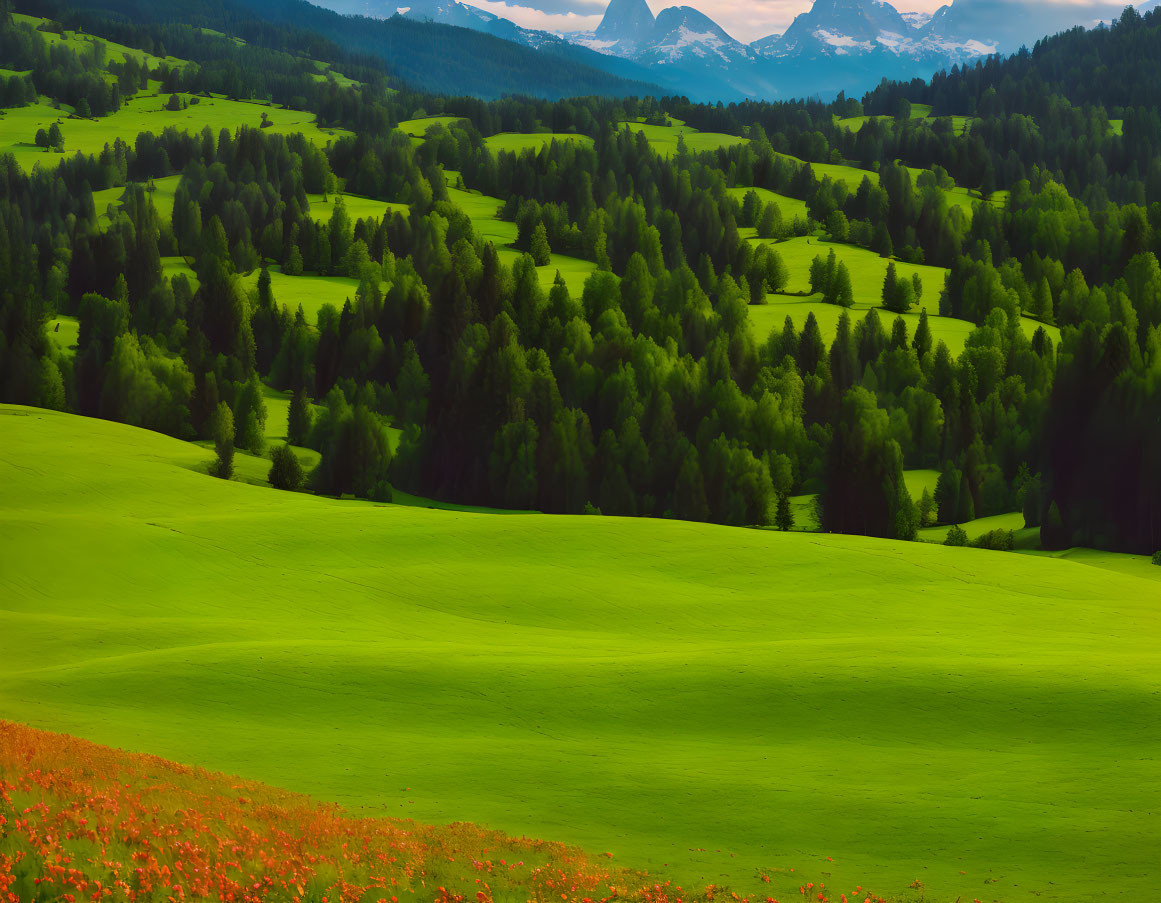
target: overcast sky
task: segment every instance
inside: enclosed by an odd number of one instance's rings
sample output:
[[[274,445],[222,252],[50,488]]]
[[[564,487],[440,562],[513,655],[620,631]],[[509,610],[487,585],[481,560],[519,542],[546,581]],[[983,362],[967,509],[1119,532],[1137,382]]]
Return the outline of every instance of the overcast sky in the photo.
[[[810,10],[813,0],[646,0],[655,14],[667,6],[684,5],[695,7],[713,19],[734,37],[744,42],[749,42],[771,34],[783,32],[797,14]],[[525,27],[557,32],[595,30],[610,0],[463,0],[472,5],[485,9]],[[901,12],[932,12],[952,0],[889,0]],[[1060,2],[1083,3],[1087,0],[1056,0]]]

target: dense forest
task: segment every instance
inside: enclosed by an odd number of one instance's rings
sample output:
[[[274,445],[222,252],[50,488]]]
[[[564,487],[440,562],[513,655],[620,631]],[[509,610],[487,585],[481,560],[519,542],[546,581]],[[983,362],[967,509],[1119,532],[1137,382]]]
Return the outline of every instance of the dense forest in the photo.
[[[1029,54],[943,75],[925,85],[884,85],[861,101],[696,106],[681,98],[471,99],[419,93],[364,50],[273,21],[248,26],[246,45],[181,22],[150,23],[52,4],[53,19],[188,64],[150,68],[48,44],[2,0],[0,18],[0,99],[11,108],[51,98],[91,119],[110,115],[151,84],[179,104],[214,95],[275,101],[350,131],[324,146],[254,127],[123,136],[95,155],[60,153],[28,172],[12,156],[0,157],[0,399],[80,412],[217,444],[221,474],[228,477],[234,448],[263,453],[264,386],[292,393],[289,445],[319,451],[319,466],[302,475],[292,451],[277,448],[271,480],[284,487],[389,500],[393,488],[461,503],[791,527],[790,496],[817,493],[822,529],[913,540],[918,528],[1020,510],[1048,549],[1083,545],[1153,554],[1161,542],[1161,176],[1161,86],[1150,76],[1126,92],[1107,77],[1076,80],[1059,75],[1062,56],[1127,74],[1155,66],[1161,13],[1128,13],[1110,29],[1049,38]],[[810,292],[842,310],[832,339],[814,315],[758,336],[751,313],[789,285],[782,241],[799,235],[892,258],[874,310],[852,315],[852,276],[844,262],[821,252],[810,269]],[[271,267],[289,275],[347,276],[358,284],[343,309],[325,306],[314,323],[272,291]],[[746,138],[714,151],[661,154],[624,121],[666,122]],[[522,254],[509,263],[448,192],[458,186],[500,199]],[[407,205],[406,212],[355,219],[339,199],[328,218],[312,217],[310,197],[340,192]],[[560,253],[596,266],[580,291],[541,285],[536,268]],[[549,130],[593,139],[548,141],[541,150],[494,151],[489,135]],[[79,319],[76,358],[62,353],[45,329],[60,314]],[[971,322],[961,353],[934,337],[928,315]],[[418,114],[455,116],[414,141],[393,126]],[[158,214],[149,182],[179,176],[171,219]],[[896,276],[896,262],[946,268],[944,285]],[[904,470],[938,469],[935,493],[910,496]],[[126,187],[113,221],[102,224],[92,192]],[[789,217],[759,189],[806,203],[807,217]],[[823,163],[862,168],[858,181],[821,176]],[[43,138],[47,156],[68,148],[68,124]],[[948,200],[956,185],[978,192],[971,214]],[[318,78],[312,59],[340,68],[354,83]],[[165,275],[162,259],[184,258],[195,275]],[[918,103],[932,104],[934,116],[912,117]],[[394,452],[385,425],[404,431]],[[873,114],[854,130],[838,121]],[[42,2],[17,9],[46,15]]]

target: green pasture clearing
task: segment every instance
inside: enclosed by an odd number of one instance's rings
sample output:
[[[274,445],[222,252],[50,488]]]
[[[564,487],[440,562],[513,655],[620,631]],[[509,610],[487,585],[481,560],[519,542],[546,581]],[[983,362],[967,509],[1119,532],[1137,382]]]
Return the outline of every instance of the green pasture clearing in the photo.
[[[162,62],[166,62],[172,67],[184,65],[187,61],[171,56],[163,58],[96,36],[66,30],[60,35],[50,32],[38,32],[48,44],[54,45],[63,43],[75,52],[83,52],[95,45],[104,45],[105,59],[106,63],[123,63],[128,58],[132,58],[147,65],[151,71]],[[28,24],[36,27],[49,21],[44,18],[21,14],[13,14],[13,20],[20,24]]]
[[[336,198],[342,197],[348,215],[353,222],[362,219],[372,218],[383,219],[387,212],[408,214],[408,207],[404,204],[382,201],[357,195],[345,193],[341,195],[335,194],[325,195],[319,194],[307,194],[310,205],[310,216],[317,222],[329,222],[333,213]]]
[[[88,155],[97,154],[119,137],[132,145],[139,132],[151,132],[156,135],[171,126],[194,134],[209,126],[215,137],[222,128],[232,132],[243,125],[260,127],[262,113],[267,113],[273,125],[264,131],[286,135],[300,133],[316,144],[323,145],[346,133],[339,129],[319,129],[312,113],[217,97],[201,99],[200,103],[178,111],[164,110],[168,95],[134,97],[120,110],[112,115],[91,120],[70,118],[68,113],[55,109],[46,101],[24,107],[10,108],[0,122],[0,153],[12,153],[22,168],[29,172],[36,165],[56,165],[65,156],[79,152]],[[48,152],[35,146],[36,131],[59,121],[65,142],[65,155]]]
[[[442,125],[448,127],[457,122],[463,121],[463,117],[449,116],[437,116],[433,117],[426,117],[403,121],[395,127],[413,139],[423,139],[428,129],[435,125]]]
[[[265,435],[268,443],[286,443],[289,424],[289,411],[292,393],[281,391],[263,384],[263,396],[267,411],[266,430]],[[318,452],[312,449],[298,446],[292,446],[305,470],[309,471],[317,465],[321,456]],[[397,450],[402,430],[391,426],[386,426],[389,443],[392,453]],[[311,406],[316,417],[324,410],[323,406],[313,402]]]
[[[691,153],[709,152],[749,142],[747,138],[719,133],[701,132],[676,120],[672,120],[673,125],[663,126],[623,122],[618,125],[631,129],[635,133],[643,133],[654,151],[662,156],[676,155],[680,136],[684,136],[686,148]]]
[[[869,120],[887,120],[894,119],[894,116],[882,115],[876,116],[864,116],[841,118],[835,118],[835,124],[848,131],[859,131]],[[921,104],[912,104],[910,116],[912,120],[929,118],[932,110],[931,105]]]
[[[1008,530],[1017,533],[1025,530],[1025,521],[1022,513],[1016,512],[981,518],[965,523],[961,525],[970,540],[974,540],[986,533],[997,530]],[[947,538],[948,526],[938,526],[919,530],[919,539],[930,542],[942,543]]]
[[[74,317],[62,315],[50,320],[47,325],[47,330],[49,337],[60,352],[67,357],[75,356],[79,339],[79,320]]]
[[[161,257],[162,272],[165,278],[170,279],[178,275],[184,275],[189,279],[191,287],[196,290],[199,284],[196,274],[184,257]]]
[[[500,219],[499,214],[505,204],[500,199],[484,195],[478,191],[453,188],[456,173],[444,173],[448,178],[448,194],[450,202],[456,205],[471,219],[474,233],[483,241],[495,244],[500,261],[510,267],[524,254],[512,246],[518,240],[518,228],[516,223]],[[597,268],[594,262],[554,252],[549,265],[536,268],[540,284],[547,290],[551,288],[559,271],[573,297],[579,297],[588,278]]]
[[[800,532],[815,532],[820,530],[820,526],[816,504],[817,494],[805,494],[798,496],[791,496],[790,501],[794,524],[793,529]]]
[[[94,205],[94,210],[97,215],[97,220],[103,230],[108,228],[122,206],[121,202],[126,189],[122,186],[92,192]]]
[[[176,190],[181,178],[180,174],[151,180],[153,188],[146,190],[157,211],[159,219],[167,223],[172,221]],[[104,229],[111,225],[112,220],[122,208],[127,187],[121,186],[93,192],[94,208],[97,214],[99,222]]]
[[[334,81],[339,87],[356,87],[361,83],[333,69],[330,63],[319,61],[315,61],[316,66],[321,71],[311,76],[316,80],[320,82]]]
[[[856,192],[864,179],[869,179],[872,185],[879,186],[879,173],[869,170],[864,170],[850,165],[807,162],[787,154],[776,154],[800,167],[809,164],[815,176],[820,181],[828,177],[834,181],[844,181],[851,192]],[[949,205],[961,208],[970,220],[974,204],[981,200],[978,194],[958,185],[953,189],[943,189]],[[1006,194],[995,192],[989,201],[1000,206],[1006,202]],[[925,170],[906,166],[914,183]]]
[[[907,489],[913,501],[918,502],[926,488],[930,494],[934,495],[940,472],[932,469],[904,470],[904,481]]]
[[[756,191],[765,205],[773,202],[777,204],[781,212],[784,224],[788,225],[797,220],[807,221],[809,217],[806,201],[779,194],[764,188],[735,187],[727,189],[727,194],[735,199],[741,204],[745,197],[751,190]],[[747,235],[744,229],[740,229],[743,236]],[[756,237],[756,231],[752,237]]]
[[[810,288],[809,272],[811,263],[816,256],[827,258],[832,248],[838,260],[845,263],[850,273],[854,298],[856,306],[877,306],[881,304],[882,289],[890,261],[870,250],[856,245],[825,241],[810,235],[789,239],[772,245],[783,258],[790,276],[785,291],[792,293],[807,293]],[[938,311],[938,296],[944,285],[948,271],[944,268],[912,264],[895,259],[898,278],[909,279],[917,273],[923,282],[923,294],[920,306],[927,308],[930,314]],[[753,239],[752,244],[761,243],[762,239]]]
[[[1124,130],[1124,119],[1110,119],[1109,122],[1111,133],[1119,137],[1123,136]]]
[[[276,305],[287,307],[293,313],[301,306],[308,324],[314,325],[323,306],[328,304],[341,311],[346,301],[354,302],[359,283],[357,279],[341,276],[322,276],[306,274],[299,276],[286,276],[279,265],[271,265],[269,269],[271,280],[271,289]],[[257,269],[239,277],[242,283],[249,291],[256,292],[261,269]]]
[[[843,308],[821,301],[822,295],[803,297],[779,295],[767,295],[767,304],[748,306],[750,325],[758,341],[764,342],[774,330],[781,331],[787,316],[791,318],[800,334],[810,312],[814,314],[824,341],[829,346],[834,339]],[[930,315],[928,319],[934,342],[944,341],[954,358],[963,352],[968,335],[976,327],[968,321]],[[917,310],[902,315],[907,324],[909,337],[913,337],[920,318]],[[879,308],[878,313],[882,327],[889,333],[896,315]],[[852,308],[848,312],[853,324],[865,317],[871,308],[865,306]]]
[[[950,207],[955,206],[963,210],[970,222],[975,204],[983,202],[983,199],[979,192],[961,186],[957,186],[951,189],[942,189]],[[918,184],[918,177],[928,171],[921,168],[906,166],[914,184]],[[1006,196],[1002,199],[997,198],[997,192],[987,201],[995,206],[1002,207],[1006,201]]]
[[[182,177],[178,175],[152,179],[152,189],[148,192],[160,219],[166,222],[172,222],[176,191]]]
[[[850,132],[859,132],[868,121],[875,119],[881,120],[895,118],[890,116],[882,115],[878,116],[865,116],[841,118],[835,118],[835,125]],[[972,117],[960,115],[952,115],[935,118],[950,120],[955,134],[962,135],[966,132],[969,123],[973,121]],[[932,106],[925,104],[912,104],[911,116],[912,120],[932,118]]]
[[[815,256],[827,257],[833,247],[838,259],[846,264],[850,272],[855,303],[851,311],[852,318],[865,316],[867,310],[877,306],[884,328],[888,330],[896,315],[881,308],[881,292],[889,261],[869,250],[857,246],[823,241],[813,237],[797,237],[773,245],[783,258],[790,276],[786,291],[800,293],[796,295],[768,295],[766,305],[752,305],[748,308],[750,322],[759,341],[764,341],[773,329],[781,329],[788,313],[800,331],[810,312],[814,312],[824,338],[828,343],[833,339],[842,308],[821,301],[821,295],[809,295],[809,267]],[[919,273],[924,289],[922,300],[905,317],[911,337],[917,327],[921,308],[927,310],[934,341],[944,341],[954,356],[958,356],[975,325],[968,321],[938,316],[938,298],[948,271],[942,268],[911,264],[895,260],[898,277],[910,279],[913,273]],[[1020,323],[1030,338],[1042,325],[1055,343],[1060,339],[1059,328],[1024,317]]]
[[[593,139],[588,136],[568,133],[502,133],[488,137],[484,142],[494,154],[503,151],[519,154],[529,149],[538,151],[555,141],[564,142],[575,142],[583,146],[590,147],[594,145]]]
[[[534,515],[508,517],[334,501],[214,479],[198,472],[212,455],[203,448],[113,423],[2,406],[0,624],[0,710],[4,717],[336,799],[356,813],[406,815],[425,822],[476,821],[511,833],[565,840],[695,888],[714,881],[741,893],[793,898],[803,880],[825,881],[832,899],[860,885],[898,899],[918,877],[929,900],[1147,901],[1155,891],[1161,791],[1155,754],[1161,742],[1161,621],[1155,582],[1067,561],[819,534],[788,534],[667,521]]]
[[[856,167],[843,164],[836,164],[807,162],[788,154],[776,153],[777,156],[789,161],[799,167],[810,165],[816,179],[821,180],[828,177],[835,181],[845,181],[852,192],[856,192],[865,177],[869,179],[872,185],[879,186],[879,174],[873,171],[860,169]]]

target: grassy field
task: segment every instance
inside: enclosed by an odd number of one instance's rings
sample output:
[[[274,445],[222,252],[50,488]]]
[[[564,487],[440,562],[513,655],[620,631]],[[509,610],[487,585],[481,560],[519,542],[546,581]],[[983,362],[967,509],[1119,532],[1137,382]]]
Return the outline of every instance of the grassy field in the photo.
[[[153,179],[153,190],[149,193],[160,219],[166,222],[172,222],[176,191],[182,177],[178,175]]]
[[[342,197],[349,217],[354,222],[360,219],[373,218],[382,219],[388,211],[408,214],[408,208],[406,204],[387,202],[352,194],[343,194]],[[333,213],[335,201],[339,195],[332,194],[325,196],[321,194],[307,194],[310,205],[310,216],[317,222],[329,222]]]
[[[893,119],[889,116],[861,116],[836,119],[835,124],[848,131],[856,132],[862,129],[863,125],[872,119]],[[962,135],[966,131],[968,124],[972,121],[972,117],[954,115],[949,117],[938,117],[950,119],[955,134]],[[912,104],[911,120],[931,118],[932,106],[924,104]]]
[[[34,139],[37,131],[59,121],[65,142],[65,155],[97,153],[120,137],[132,144],[138,134],[146,131],[158,134],[170,126],[190,132],[199,132],[207,125],[215,135],[223,128],[232,132],[242,125],[259,127],[262,113],[267,113],[273,125],[264,131],[280,134],[302,133],[313,142],[322,145],[346,133],[339,129],[320,129],[315,123],[315,114],[217,97],[201,99],[200,103],[179,111],[167,111],[164,107],[168,95],[144,95],[129,100],[121,110],[109,116],[91,120],[68,118],[68,112],[54,109],[47,101],[25,107],[10,108],[0,122],[0,153],[12,153],[23,168],[30,171],[34,165],[56,165],[64,155],[48,152],[35,146]]]
[[[939,471],[930,469],[904,471],[904,480],[909,493],[914,501],[918,502],[925,489],[933,495],[940,475]]]
[[[829,177],[834,181],[844,181],[851,192],[856,192],[865,177],[876,187],[879,183],[879,173],[843,164],[811,163],[810,165],[816,178],[820,180]],[[949,206],[960,207],[970,220],[974,204],[981,200],[977,194],[964,187],[957,186],[951,189],[943,189]],[[996,192],[990,199],[991,203],[1001,207],[1006,203],[1007,193]],[[805,161],[787,154],[777,154],[799,166],[806,165]],[[912,167],[906,167],[910,173],[914,183],[924,170]]]
[[[701,153],[746,143],[746,138],[719,133],[704,133],[673,120],[674,124],[666,126],[649,125],[637,122],[619,124],[637,133],[643,133],[651,146],[659,155],[668,156],[677,153],[679,137],[684,136],[687,149],[690,153]]]
[[[308,324],[314,325],[323,306],[329,304],[340,312],[348,298],[353,304],[359,283],[357,279],[340,276],[319,276],[315,275],[289,276],[282,273],[280,266],[269,266],[272,291],[276,305],[288,307],[293,314],[301,304]],[[256,290],[260,270],[255,270],[239,278],[249,290]]]
[[[267,781],[341,802],[362,814],[404,814],[436,824],[464,818],[508,831],[574,842],[692,887],[715,881],[741,892],[793,896],[803,875],[849,891],[856,882],[895,895],[919,878],[930,900],[1150,900],[1155,891],[1160,793],[1155,755],[1161,740],[1161,619],[1154,582],[1069,561],[813,534],[781,534],[663,521],[531,516],[503,517],[326,500],[216,480],[197,472],[210,453],[157,434],[43,411],[4,407],[0,587],[0,710],[8,718]]]
[[[749,191],[753,190],[757,192],[765,205],[773,202],[777,203],[783,218],[783,222],[788,225],[798,219],[806,222],[809,217],[806,202],[798,199],[779,194],[764,188],[757,188],[738,187],[727,189],[727,193],[741,203]],[[739,230],[744,237],[756,237],[756,230],[750,227]],[[753,231],[753,235],[748,235],[748,231]]]
[[[122,205],[122,199],[126,189],[122,186],[108,189],[98,190],[93,192],[94,209],[97,215],[98,222],[102,230],[108,228]]]
[[[504,205],[501,200],[478,192],[449,187],[455,183],[456,173],[447,173],[449,200],[463,211],[471,220],[475,234],[485,242],[492,242],[496,247],[500,261],[510,267],[522,256],[522,252],[512,246],[518,239],[518,228],[516,223],[500,219],[499,214]],[[587,279],[597,268],[594,262],[553,252],[550,265],[536,268],[540,282],[545,291],[552,287],[558,270],[573,296],[579,298]]]
[[[75,356],[79,337],[79,322],[77,318],[69,316],[59,316],[49,321],[47,328],[49,337],[55,345],[64,355],[71,357]]]
[[[170,279],[178,275],[184,275],[189,279],[191,287],[195,289],[199,286],[196,274],[184,257],[161,257],[162,272],[166,279]]]
[[[1025,522],[1022,513],[1010,513],[981,518],[961,525],[970,540],[976,539],[985,533],[997,530],[1009,530],[1015,533],[1025,530]],[[941,543],[947,538],[948,526],[939,526],[919,530],[919,539],[926,541]]]
[[[865,116],[841,118],[835,118],[835,124],[848,131],[859,131],[870,119],[878,120],[893,119],[893,116],[880,115],[878,116]],[[912,104],[910,116],[912,120],[929,118],[932,110],[931,105],[921,104]]]
[[[831,248],[850,271],[855,304],[851,312],[852,318],[862,316],[873,307],[880,307],[882,287],[889,261],[873,252],[855,245],[832,243],[809,237],[797,237],[774,245],[785,262],[790,275],[786,291],[804,293],[809,291],[809,267],[815,256],[827,257]],[[821,301],[821,295],[767,295],[767,304],[749,306],[749,318],[758,339],[763,342],[773,329],[781,329],[786,316],[790,315],[800,330],[812,311],[828,344],[833,338],[843,309]],[[924,286],[923,299],[905,316],[911,336],[917,327],[921,308],[927,309],[934,341],[945,341],[953,355],[959,354],[975,324],[968,321],[938,316],[938,299],[947,271],[941,268],[895,261],[900,278],[910,278],[915,273],[919,274]],[[1030,338],[1042,324],[1025,317],[1021,323]],[[888,331],[895,315],[880,308],[878,313]],[[1044,326],[1054,341],[1059,341],[1059,328],[1052,326]]]
[[[586,135],[563,133],[502,133],[486,138],[485,142],[489,149],[496,153],[503,151],[519,154],[526,150],[530,149],[538,151],[554,141],[569,142],[575,142],[590,147],[594,144],[594,140]]]
[[[765,341],[773,330],[782,330],[786,316],[790,316],[800,333],[809,314],[813,312],[827,346],[833,341],[843,308],[821,301],[821,294],[806,298],[778,295],[768,295],[766,305],[753,305],[748,308],[750,324],[758,341]],[[944,340],[953,356],[959,356],[974,325],[967,321],[928,315],[934,343]],[[913,337],[919,321],[919,313],[913,312],[903,315],[908,327],[909,335]],[[896,315],[880,309],[879,316],[884,329],[889,332]],[[864,317],[871,308],[864,306],[848,311],[853,323]]]
[[[846,264],[850,273],[856,305],[880,305],[883,284],[890,261],[867,249],[854,245],[830,242],[811,237],[796,237],[773,245],[786,263],[790,278],[786,288],[787,292],[808,292],[810,287],[809,270],[815,256],[827,257],[832,248],[837,258]],[[944,268],[912,264],[895,260],[898,278],[912,279],[913,274],[919,274],[924,288],[921,304],[933,312],[938,306],[938,296],[943,287],[947,272]],[[760,243],[762,239],[754,239],[753,243]]]
[[[454,123],[462,121],[463,117],[447,116],[437,116],[433,117],[426,117],[403,121],[398,124],[396,128],[413,139],[422,140],[430,127],[434,125],[450,126]]]
[[[877,172],[860,169],[854,166],[811,162],[810,165],[816,178],[820,181],[829,176],[833,181],[845,181],[852,192],[856,191],[864,178],[868,178],[875,187],[879,184],[879,176]],[[806,165],[807,162],[788,154],[779,153],[775,155],[795,164],[800,167]]]

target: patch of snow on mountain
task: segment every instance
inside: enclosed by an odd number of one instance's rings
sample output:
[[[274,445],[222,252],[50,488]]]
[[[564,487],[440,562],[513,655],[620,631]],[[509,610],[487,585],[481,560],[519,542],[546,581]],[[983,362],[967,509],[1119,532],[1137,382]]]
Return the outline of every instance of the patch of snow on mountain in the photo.
[[[922,12],[902,12],[900,15],[908,25],[915,29],[919,29],[928,23],[932,17],[932,13]]]
[[[881,31],[876,39],[877,43],[897,53],[908,48],[911,42],[904,36],[894,32]]]
[[[873,50],[873,44],[869,42],[861,42],[850,36],[833,32],[826,29],[819,28],[814,32],[814,36],[822,42],[836,48],[836,53],[847,54],[856,49],[867,52]]]

